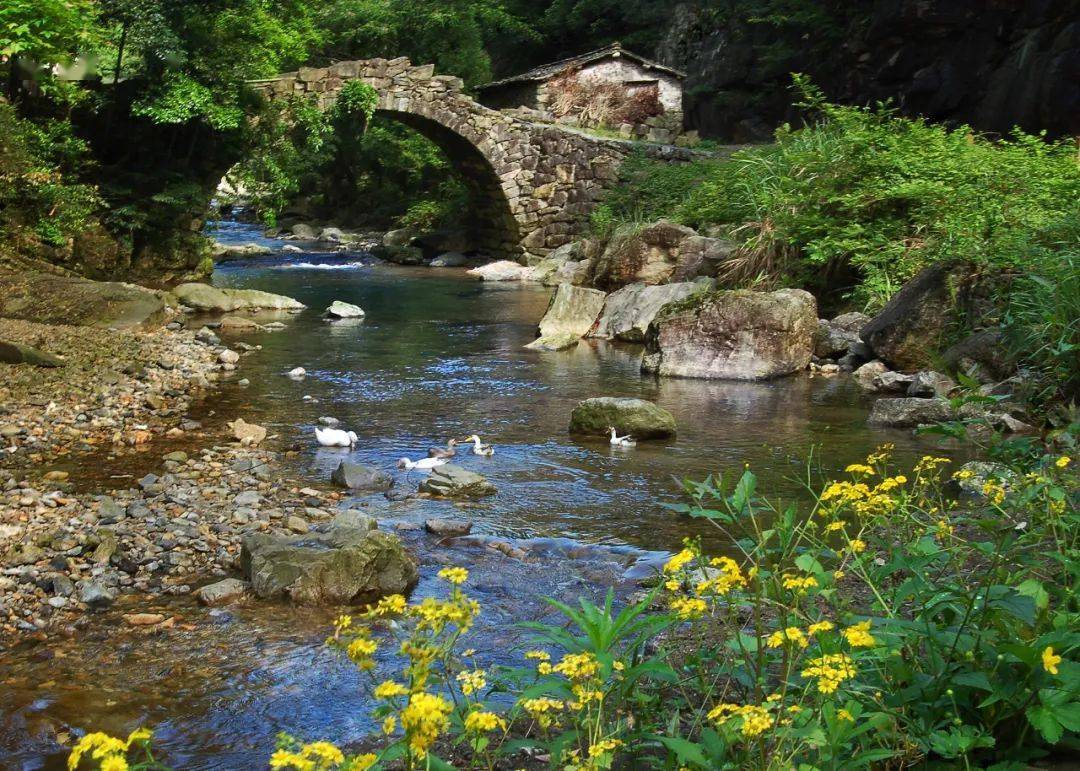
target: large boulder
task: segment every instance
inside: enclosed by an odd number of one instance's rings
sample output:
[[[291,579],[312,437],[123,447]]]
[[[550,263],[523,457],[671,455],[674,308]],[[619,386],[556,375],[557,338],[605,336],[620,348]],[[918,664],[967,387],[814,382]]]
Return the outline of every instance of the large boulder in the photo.
[[[352,490],[386,491],[395,483],[393,477],[385,471],[372,467],[343,460],[332,473],[331,480],[337,486]]]
[[[454,498],[480,498],[496,494],[497,490],[493,484],[488,481],[481,475],[453,464],[448,464],[432,469],[429,475],[419,486],[419,492],[429,494],[437,497]]]
[[[317,238],[318,232],[314,226],[304,223],[296,223],[291,228],[292,235],[299,239],[306,240],[314,240]]]
[[[930,367],[939,349],[950,319],[950,310],[953,306],[950,288],[950,266],[940,262],[925,269],[908,281],[877,315],[864,326],[860,334],[861,338],[872,350],[875,355],[894,369],[911,372]]]
[[[676,265],[669,280],[674,282],[689,281],[702,276],[711,277],[716,276],[721,267],[733,256],[739,245],[734,241],[697,235],[686,238],[679,243],[675,259]]]
[[[871,319],[865,314],[857,312],[852,312],[840,315],[831,320],[819,319],[815,340],[814,354],[821,358],[839,358],[847,354],[850,348],[860,342],[860,333],[863,328]]]
[[[765,380],[790,374],[805,369],[810,362],[817,323],[816,301],[809,293],[794,288],[767,293],[744,290],[724,290],[705,293],[669,304],[660,311],[646,332],[646,352],[642,366],[644,370],[666,376],[744,380]]]
[[[395,264],[410,266],[424,264],[424,253],[420,247],[405,245],[384,245],[376,245],[372,250],[372,254],[379,258]]]
[[[1015,363],[1004,348],[1001,329],[997,327],[991,327],[973,333],[945,350],[941,356],[941,362],[947,371],[967,375],[985,383],[1004,379],[1014,372]]]
[[[249,534],[243,538],[240,562],[256,596],[265,599],[288,599],[300,604],[340,604],[364,601],[369,602],[390,594],[403,594],[417,584],[419,576],[417,565],[396,537],[387,533],[358,528],[334,527],[324,533],[312,532],[294,536],[281,536],[263,533]]]
[[[949,400],[938,398],[923,398],[901,397],[899,398],[881,398],[875,401],[867,422],[874,426],[906,428],[950,420],[953,416]]]
[[[411,245],[415,234],[409,229],[402,228],[388,231],[384,234],[382,245],[389,247],[402,247]]]
[[[631,283],[643,283],[651,285],[666,283],[672,276],[679,262],[679,247],[684,240],[698,234],[690,228],[665,220],[661,220],[643,227],[632,225],[624,226],[618,229],[592,267],[592,284],[610,292]]]
[[[643,342],[647,328],[660,310],[667,304],[709,289],[709,283],[682,282],[655,286],[638,283],[626,286],[607,297],[599,320],[591,336],[634,342]]]
[[[19,364],[23,363],[46,368],[55,368],[63,365],[63,361],[54,355],[29,346],[0,340],[0,363]]]
[[[469,270],[468,274],[476,277],[484,281],[515,281],[522,280],[525,276],[527,269],[526,267],[512,260],[500,260]]]
[[[241,310],[281,310],[298,311],[307,307],[291,297],[250,289],[224,289],[200,283],[185,283],[174,288],[173,293],[182,304],[201,311],[226,313]]]
[[[563,264],[540,282],[546,286],[556,286],[566,283],[576,286],[588,284],[591,262],[584,259],[577,261],[569,261]]]
[[[81,326],[128,328],[154,326],[164,320],[166,305],[164,294],[127,283],[94,281],[84,278],[26,271],[0,274],[0,316],[42,323]]]
[[[621,434],[630,434],[636,439],[661,439],[676,436],[676,425],[674,416],[666,410],[650,402],[641,399],[624,397],[596,397],[580,402],[571,413],[569,431],[573,434],[597,436],[609,436],[611,426]]]
[[[580,337],[589,333],[604,307],[605,293],[598,290],[561,283],[555,292],[545,315],[538,325],[540,336],[545,337],[563,333],[575,334]]]

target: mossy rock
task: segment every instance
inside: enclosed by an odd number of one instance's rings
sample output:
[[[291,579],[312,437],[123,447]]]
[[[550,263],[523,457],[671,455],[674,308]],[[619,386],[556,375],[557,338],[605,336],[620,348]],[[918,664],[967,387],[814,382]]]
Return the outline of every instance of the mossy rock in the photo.
[[[639,440],[672,438],[677,432],[675,418],[670,412],[650,402],[641,399],[620,397],[598,397],[585,400],[577,405],[571,415],[569,430],[571,434],[594,436],[609,436],[611,426],[621,435],[628,434]]]

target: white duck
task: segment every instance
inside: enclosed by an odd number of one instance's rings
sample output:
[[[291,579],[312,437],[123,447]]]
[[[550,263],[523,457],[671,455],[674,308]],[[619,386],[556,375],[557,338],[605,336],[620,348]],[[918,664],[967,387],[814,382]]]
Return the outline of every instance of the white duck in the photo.
[[[329,428],[323,428],[315,427],[316,438],[319,445],[327,447],[351,447],[358,443],[358,437],[355,432]]]
[[[414,461],[403,457],[397,463],[397,467],[408,471],[415,470],[422,470],[426,471],[444,465],[448,463],[448,458],[443,458],[429,457]]]
[[[472,442],[473,446],[472,450],[473,454],[487,457],[491,457],[494,453],[494,449],[492,445],[482,443],[480,437],[474,434],[468,437],[464,442]]]
[[[637,443],[629,434],[621,437],[617,436],[616,428],[612,427],[608,427],[611,433],[610,441],[610,445],[620,447],[635,447]]]

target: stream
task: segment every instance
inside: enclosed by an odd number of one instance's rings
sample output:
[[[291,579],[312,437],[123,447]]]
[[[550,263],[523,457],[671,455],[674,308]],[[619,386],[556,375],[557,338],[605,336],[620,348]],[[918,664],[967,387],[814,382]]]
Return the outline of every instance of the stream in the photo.
[[[641,347],[586,340],[569,352],[541,353],[526,350],[553,290],[531,284],[477,282],[460,269],[407,268],[380,264],[365,254],[280,253],[282,242],[262,239],[258,227],[225,222],[214,236],[224,243],[265,243],[278,251],[272,256],[222,264],[213,279],[220,286],[255,288],[292,296],[309,306],[299,315],[282,317],[286,330],[222,337],[261,345],[209,405],[216,413],[266,425],[280,444],[301,449],[285,463],[284,475],[321,487],[342,458],[390,469],[400,457],[418,458],[450,438],[476,433],[496,447],[491,459],[460,453],[456,462],[489,478],[499,494],[466,507],[443,501],[363,501],[386,529],[435,517],[472,519],[477,539],[445,546],[411,529],[401,536],[420,558],[422,579],[414,597],[445,591],[433,575],[445,564],[464,564],[472,573],[466,589],[485,609],[468,641],[484,664],[517,663],[526,638],[513,622],[554,617],[542,597],[600,596],[612,585],[623,598],[636,589],[636,581],[689,536],[700,535],[709,551],[731,550],[707,523],[680,518],[661,506],[679,499],[679,479],[738,474],[749,463],[765,495],[804,502],[807,461],[833,475],[883,442],[893,442],[902,465],[938,446],[934,440],[865,425],[870,403],[850,378],[801,375],[769,383],[657,380],[640,374]],[[173,628],[152,634],[131,635],[118,617],[137,601],[125,598],[75,638],[23,646],[0,656],[0,769],[62,768],[67,743],[86,729],[123,734],[141,725],[152,727],[162,760],[183,769],[264,769],[278,730],[309,740],[361,741],[376,728],[368,716],[372,704],[351,664],[323,645],[336,610],[257,603],[208,610],[183,597],[138,603],[138,611],[162,610],[181,618]],[[678,439],[621,450],[600,441],[571,438],[566,430],[572,408],[584,398],[603,395],[643,397],[673,412],[679,426]],[[353,450],[318,448],[311,435],[320,416],[333,416],[360,437]],[[367,312],[362,321],[327,322],[321,313],[334,299],[357,304]],[[528,559],[517,560],[483,547],[484,538],[498,538],[526,549]],[[284,376],[297,365],[308,370],[302,381]],[[414,486],[421,476],[413,471],[404,481]]]

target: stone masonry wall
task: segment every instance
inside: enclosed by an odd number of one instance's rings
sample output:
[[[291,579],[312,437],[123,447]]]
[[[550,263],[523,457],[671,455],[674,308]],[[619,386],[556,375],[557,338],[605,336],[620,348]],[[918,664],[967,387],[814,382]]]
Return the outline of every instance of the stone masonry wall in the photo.
[[[678,162],[691,159],[689,150],[662,145],[644,145],[592,136],[561,127],[538,123],[482,106],[465,93],[460,78],[435,74],[433,65],[414,66],[407,58],[339,62],[324,68],[305,68],[251,84],[270,99],[296,95],[314,98],[322,109],[331,107],[345,82],[357,78],[371,85],[379,93],[378,111],[416,128],[438,143],[467,179],[481,225],[476,233],[477,247],[495,256],[543,256],[585,232],[591,211],[617,179],[619,166],[637,148],[652,156]]]

